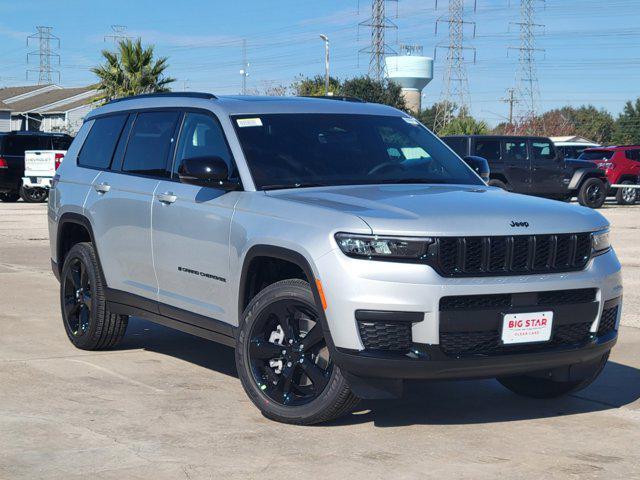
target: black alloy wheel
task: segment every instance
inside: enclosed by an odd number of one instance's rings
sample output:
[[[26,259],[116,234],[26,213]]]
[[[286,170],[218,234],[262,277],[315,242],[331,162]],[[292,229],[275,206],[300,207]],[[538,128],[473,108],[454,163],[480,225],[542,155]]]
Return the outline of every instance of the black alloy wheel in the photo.
[[[596,209],[601,207],[605,202],[607,194],[607,188],[603,181],[598,178],[588,178],[582,185],[578,193],[578,201],[583,206]]]
[[[47,189],[43,188],[36,187],[32,188],[28,188],[22,187],[20,191],[20,196],[25,202],[30,203],[40,203],[45,202],[47,198],[49,193]]]
[[[3,193],[0,193],[0,201],[10,203],[17,202],[20,198],[20,194],[17,192],[7,192]]]
[[[304,405],[316,399],[324,390],[329,380],[333,366],[315,308],[299,300],[284,299],[271,303],[262,310],[251,329],[248,355],[254,380],[264,395],[280,405],[289,406]]]
[[[92,287],[86,265],[78,258],[74,258],[66,272],[63,282],[63,305],[64,311],[63,315],[66,327],[71,334],[76,337],[80,337],[84,335],[88,332],[90,324],[92,312],[92,300],[93,296]]]

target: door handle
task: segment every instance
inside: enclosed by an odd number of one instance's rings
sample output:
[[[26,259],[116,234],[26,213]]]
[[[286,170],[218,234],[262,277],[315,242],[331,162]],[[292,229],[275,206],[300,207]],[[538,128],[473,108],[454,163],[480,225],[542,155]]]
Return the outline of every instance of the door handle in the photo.
[[[108,193],[111,187],[108,183],[104,182],[102,182],[102,183],[94,185],[94,189],[100,194]]]
[[[177,200],[177,196],[175,195],[171,192],[167,192],[157,195],[158,200],[162,203],[165,204],[171,204],[173,203]]]

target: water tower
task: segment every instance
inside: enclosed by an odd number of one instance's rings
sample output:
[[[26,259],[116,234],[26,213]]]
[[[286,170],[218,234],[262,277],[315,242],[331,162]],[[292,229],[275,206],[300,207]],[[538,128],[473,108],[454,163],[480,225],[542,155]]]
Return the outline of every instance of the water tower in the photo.
[[[388,56],[385,60],[388,79],[401,87],[403,96],[409,110],[413,112],[419,112],[421,107],[421,94],[422,90],[433,78],[433,58],[422,56],[422,47],[414,45],[401,45],[401,55],[395,56]]]

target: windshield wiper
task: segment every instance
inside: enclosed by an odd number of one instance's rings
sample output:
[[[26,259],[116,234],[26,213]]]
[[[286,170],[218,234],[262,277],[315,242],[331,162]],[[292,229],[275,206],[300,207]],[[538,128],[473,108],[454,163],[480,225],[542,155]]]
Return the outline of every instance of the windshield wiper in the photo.
[[[300,188],[318,187],[327,186],[327,185],[322,183],[304,182],[300,183],[286,184],[273,184],[265,185],[260,188],[263,190],[291,189]]]

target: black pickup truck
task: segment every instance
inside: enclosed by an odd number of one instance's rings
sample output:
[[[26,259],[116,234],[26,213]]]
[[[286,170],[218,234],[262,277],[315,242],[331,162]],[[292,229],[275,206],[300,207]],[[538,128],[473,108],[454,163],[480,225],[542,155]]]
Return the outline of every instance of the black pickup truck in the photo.
[[[491,170],[488,184],[506,189],[513,192],[566,200],[576,196],[581,205],[596,208],[601,207],[605,200],[609,185],[604,171],[596,167],[593,162],[578,160],[568,160],[559,155],[552,141],[546,137],[518,136],[463,135],[442,137],[442,140],[461,157],[476,156],[485,158],[488,162]]]

